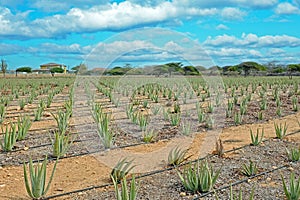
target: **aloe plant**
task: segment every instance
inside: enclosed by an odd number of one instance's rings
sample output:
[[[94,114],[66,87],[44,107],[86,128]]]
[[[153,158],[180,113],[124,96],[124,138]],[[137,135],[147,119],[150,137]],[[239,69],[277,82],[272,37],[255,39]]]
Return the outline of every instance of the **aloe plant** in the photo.
[[[52,156],[55,157],[62,157],[66,154],[70,147],[73,142],[73,139],[72,141],[69,134],[61,133],[57,132],[59,131],[55,131],[54,134],[54,139],[51,138],[52,142],[53,151]]]
[[[217,180],[221,171],[221,169],[220,169],[216,172],[214,172],[213,167],[209,165],[207,161],[198,161],[194,163],[194,165],[190,164],[184,168],[183,172],[180,172],[178,169],[177,172],[182,183],[185,189],[194,193],[198,192],[202,193],[210,191],[213,187]]]
[[[136,166],[132,165],[133,160],[127,160],[127,158],[126,158],[119,160],[115,167],[112,169],[111,174],[110,174],[114,181],[120,181],[124,179],[130,172],[130,171]]]
[[[186,156],[189,149],[187,149],[183,150],[178,147],[180,146],[176,146],[176,147],[172,149],[169,153],[168,158],[168,165],[174,166],[178,166],[179,165],[185,161],[192,156],[190,155],[191,156]]]
[[[255,175],[257,172],[258,171],[257,164],[256,164],[252,161],[250,160],[249,164],[247,165],[248,164],[243,164],[242,167],[242,173],[247,176],[249,177]]]
[[[147,117],[148,116],[142,115],[144,114],[139,114],[138,119],[139,125],[141,130],[144,131],[145,131],[148,124],[148,120],[149,121]]]
[[[182,128],[182,131],[183,135],[187,135],[186,136],[190,135],[191,131],[191,123],[189,122],[185,122],[187,123],[183,123],[181,124]]]
[[[263,128],[260,137],[259,134],[259,130],[257,127],[257,131],[256,135],[253,134],[252,129],[250,129],[251,143],[253,146],[257,146],[262,142],[264,135],[264,130]]]
[[[290,150],[286,149],[287,155],[289,161],[295,162],[300,160],[300,147],[298,148],[291,148]]]
[[[18,142],[20,140],[24,140],[32,124],[31,120],[30,120],[29,116],[25,116],[23,117],[19,117],[17,122],[18,128],[17,134],[17,138]]]
[[[55,120],[57,124],[58,128],[58,130],[61,134],[65,134],[67,130],[69,125],[69,121],[70,113],[59,110],[56,115],[52,113],[51,113]]]
[[[26,104],[25,100],[23,99],[22,98],[19,102],[20,110],[23,110]]]
[[[6,126],[5,131],[4,131],[2,127],[2,132],[4,132],[3,142],[1,143],[1,147],[3,151],[8,152],[8,151],[12,151],[16,143],[17,137],[16,130],[16,126],[15,124],[11,124]]]
[[[176,113],[174,114],[170,114],[169,118],[170,116],[170,121],[172,126],[176,126],[179,125],[181,116],[180,113]]]
[[[115,190],[115,192],[117,200],[135,200],[137,197],[138,187],[135,182],[135,177],[133,174],[130,186],[130,188],[128,191],[127,182],[127,181],[125,177],[124,178],[121,182],[121,191],[119,191],[117,183],[117,180],[116,180],[112,177],[113,182]]]
[[[295,174],[293,173],[291,173],[290,178],[290,183],[289,188],[288,188],[286,183],[283,177],[283,175],[281,175],[282,182],[285,195],[287,199],[288,200],[299,200],[300,198],[300,177],[296,183],[295,176]]]
[[[144,132],[143,130],[142,141],[146,143],[150,143],[154,141],[157,135],[154,131],[155,130],[145,130]]]
[[[286,125],[286,121],[283,126],[280,122],[280,124],[277,124],[274,122],[275,133],[277,138],[279,139],[283,139],[285,137],[287,130],[288,126]]]
[[[1,104],[0,105],[0,124],[4,121],[6,112],[6,109],[5,105]]]
[[[34,167],[32,159],[30,158],[28,169],[29,173],[29,177],[26,169],[26,165],[27,164],[23,163],[23,168],[25,185],[27,193],[32,199],[40,199],[44,197],[48,191],[52,182],[58,161],[58,158],[56,161],[52,170],[52,172],[47,184],[46,186],[47,162],[47,156],[42,163],[38,162]]]

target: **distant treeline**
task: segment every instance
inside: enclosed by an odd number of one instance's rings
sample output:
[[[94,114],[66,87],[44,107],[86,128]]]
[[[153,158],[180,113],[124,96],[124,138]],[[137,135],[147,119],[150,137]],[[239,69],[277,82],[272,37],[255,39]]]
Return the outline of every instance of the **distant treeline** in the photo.
[[[300,72],[300,64],[278,65],[273,64],[275,63],[271,63],[264,65],[254,62],[250,61],[248,62],[243,62],[239,64],[235,65],[221,67],[219,66],[215,66],[208,68],[201,66],[183,66],[183,64],[179,62],[166,63],[161,65],[149,66],[141,68],[134,68],[129,65],[125,65],[124,67],[117,66],[111,69],[107,69],[102,73],[105,75],[126,75],[124,74],[131,75],[151,75],[162,76],[160,75],[169,76],[178,74],[182,75],[186,75],[195,76],[203,74],[207,74],[212,73],[210,74],[218,73],[224,75],[241,75],[245,76],[252,75],[290,75],[294,73]]]

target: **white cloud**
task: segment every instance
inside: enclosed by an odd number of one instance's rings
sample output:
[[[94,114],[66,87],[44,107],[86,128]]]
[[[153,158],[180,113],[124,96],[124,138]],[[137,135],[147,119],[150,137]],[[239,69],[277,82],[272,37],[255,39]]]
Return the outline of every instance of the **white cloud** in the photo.
[[[278,5],[275,10],[275,13],[281,15],[299,14],[300,14],[300,9],[297,7],[287,2],[282,3],[278,4]]]
[[[229,30],[229,29],[226,25],[222,24],[219,24],[216,28],[216,30]]]
[[[156,25],[161,23],[176,22],[180,24],[180,18],[199,17],[215,15],[219,12],[216,8],[205,8],[205,9],[193,7],[176,7],[174,3],[166,1],[152,7],[148,5],[144,6],[126,1],[119,3],[115,3],[91,7],[87,9],[73,8],[65,14],[58,14],[42,18],[36,19],[30,22],[24,20],[24,18],[16,20],[15,17],[18,15],[13,15],[8,8],[1,8],[6,12],[1,12],[0,17],[0,21],[5,29],[1,29],[4,36],[12,33],[26,37],[48,37],[63,36],[69,33],[74,32],[112,31],[122,30],[142,26],[147,26]],[[10,18],[7,17],[9,14]]]
[[[224,46],[233,46],[237,47],[242,46],[247,46],[256,48],[261,47],[271,48],[288,47],[299,47],[300,45],[300,38],[295,37],[286,35],[277,35],[273,36],[271,35],[267,35],[259,37],[255,34],[249,33],[251,34],[244,34],[246,33],[242,34],[241,38],[238,38],[234,36],[230,36],[225,34],[224,35],[216,36],[215,38],[209,37],[207,39],[203,44],[207,46],[213,46],[217,47]]]
[[[212,0],[208,1],[190,0],[175,0],[173,1],[179,5],[186,6],[195,6],[205,8],[214,8],[231,7],[235,6],[240,7],[244,7],[256,9],[264,9],[273,7],[278,1],[279,0],[251,0],[253,1],[245,0]]]
[[[221,12],[221,15],[222,19],[230,21],[233,20],[242,20],[244,16],[248,15],[246,13],[246,12],[240,10],[239,8],[227,7],[228,8],[224,8]]]

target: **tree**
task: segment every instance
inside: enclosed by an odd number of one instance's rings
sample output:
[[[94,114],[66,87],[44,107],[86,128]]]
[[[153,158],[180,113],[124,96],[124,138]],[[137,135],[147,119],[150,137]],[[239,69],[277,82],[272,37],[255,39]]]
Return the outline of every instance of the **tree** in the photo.
[[[64,71],[65,70],[59,67],[55,67],[55,68],[50,69],[50,73],[51,73],[53,77],[55,73],[63,73]]]
[[[266,71],[266,67],[255,62],[247,61],[249,62],[244,62],[238,65],[238,68],[244,71],[244,75],[245,77],[249,75],[251,71],[255,70],[256,71]]]
[[[165,65],[158,65],[153,68],[153,73],[159,77],[159,76],[164,74],[167,73],[168,73],[168,67]]]
[[[186,66],[184,67],[183,68],[184,74],[187,75],[199,75],[199,71],[193,66]]]
[[[184,65],[180,62],[174,62],[165,64],[167,66],[169,74],[170,77],[172,73],[173,72],[183,72],[182,68],[180,68]]]
[[[288,66],[287,64],[287,69],[289,76],[290,79],[292,79],[292,73],[295,72],[299,72],[300,70],[300,64],[289,64]]]
[[[83,63],[80,63],[80,64],[70,69],[77,71],[76,72],[76,74],[83,74],[88,70],[87,66]]]
[[[4,78],[7,70],[7,66],[8,68],[6,61],[3,59],[1,59],[1,71],[2,71]]]
[[[16,70],[16,77],[18,72],[22,72],[31,73],[32,72],[32,68],[30,67],[21,67],[17,69]]]

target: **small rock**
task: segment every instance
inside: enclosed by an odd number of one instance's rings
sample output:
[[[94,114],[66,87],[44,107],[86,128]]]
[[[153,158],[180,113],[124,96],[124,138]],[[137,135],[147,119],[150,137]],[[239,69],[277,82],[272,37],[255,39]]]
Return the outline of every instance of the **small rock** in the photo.
[[[84,192],[79,192],[78,194],[79,196],[85,194]]]
[[[277,169],[277,166],[272,166],[272,169]]]
[[[57,188],[56,191],[65,191],[61,188]]]
[[[186,193],[185,192],[181,192],[180,195],[180,196],[184,197],[182,196],[186,196]]]
[[[24,151],[26,151],[30,148],[26,146],[22,149],[24,149]]]
[[[288,170],[290,171],[294,171],[294,168],[293,167],[289,167]]]
[[[270,182],[272,180],[269,176],[266,180],[268,182]]]
[[[0,188],[2,188],[6,186],[5,184],[0,184]]]

